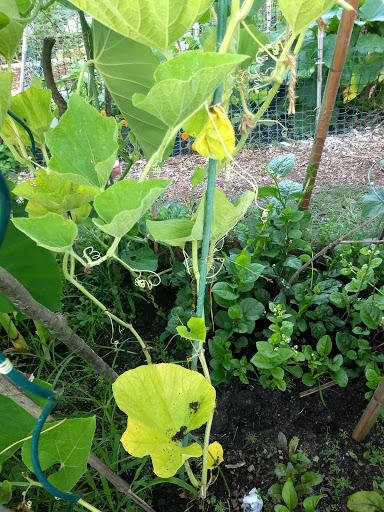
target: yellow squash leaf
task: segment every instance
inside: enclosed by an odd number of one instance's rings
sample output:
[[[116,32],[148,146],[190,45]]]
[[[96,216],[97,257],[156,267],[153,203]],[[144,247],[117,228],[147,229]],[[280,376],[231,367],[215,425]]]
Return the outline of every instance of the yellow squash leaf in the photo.
[[[227,115],[218,107],[215,106],[210,109],[210,115],[204,127],[197,137],[194,144],[194,149],[203,156],[207,156],[212,159],[218,160],[226,157],[234,151],[235,145],[235,136],[233,127]]]
[[[209,444],[208,451],[208,469],[212,469],[219,466],[222,461],[223,463],[223,449],[220,443],[216,442]]]

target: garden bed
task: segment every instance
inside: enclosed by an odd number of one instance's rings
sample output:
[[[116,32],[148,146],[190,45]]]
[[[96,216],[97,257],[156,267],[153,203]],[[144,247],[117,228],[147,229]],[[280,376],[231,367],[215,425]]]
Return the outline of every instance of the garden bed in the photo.
[[[346,503],[350,495],[358,491],[372,489],[372,480],[381,476],[384,463],[384,442],[380,422],[374,427],[364,442],[359,444],[352,440],[351,434],[367,404],[364,395],[366,388],[362,378],[351,381],[346,388],[333,387],[323,392],[326,408],[322,403],[317,392],[300,399],[300,388],[285,392],[264,390],[256,383],[246,386],[233,380],[226,386],[219,387],[217,404],[212,431],[212,441],[219,441],[224,447],[224,461],[221,466],[231,494],[226,490],[223,478],[219,475],[215,484],[210,488],[205,510],[214,511],[241,510],[242,499],[254,486],[259,490],[264,500],[263,512],[273,511],[272,501],[268,494],[269,487],[279,481],[274,472],[278,463],[287,462],[287,455],[282,451],[278,441],[278,433],[283,432],[289,441],[294,436],[299,437],[298,451],[303,450],[311,460],[310,471],[319,472],[324,478],[323,482],[315,488],[314,494],[328,494],[318,505],[319,512],[347,511]],[[168,484],[156,489],[153,507],[159,512],[180,512],[188,509],[188,500],[180,498],[181,489]],[[382,459],[377,462],[377,466],[372,465],[369,459],[375,461],[380,453]],[[222,508],[215,508],[218,501],[222,501]],[[363,458],[364,452],[369,452],[368,460]],[[196,507],[188,510],[200,510]]]

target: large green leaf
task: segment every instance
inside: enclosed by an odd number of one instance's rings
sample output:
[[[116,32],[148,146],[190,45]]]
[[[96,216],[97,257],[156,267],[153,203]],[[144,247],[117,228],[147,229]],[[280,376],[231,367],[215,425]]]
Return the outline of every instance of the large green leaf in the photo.
[[[12,98],[10,110],[26,124],[30,129],[34,137],[37,146],[42,147],[45,145],[45,134],[48,130],[54,117],[51,111],[51,91],[48,89],[42,89],[31,86],[26,90],[18,94]],[[30,137],[23,127],[16,123],[18,133],[25,145],[30,146],[31,144]]]
[[[103,231],[113,236],[120,238],[129,231],[134,225],[143,215],[164,190],[169,186],[172,180],[156,179],[150,179],[140,183],[130,178],[113,185],[99,195],[94,202],[94,208],[98,214],[106,223],[98,219],[93,219],[94,223]]]
[[[379,492],[371,491],[362,491],[354,494],[349,498],[347,506],[351,510],[355,512],[384,512],[384,497],[379,494]]]
[[[214,200],[210,236],[212,242],[216,242],[228,233],[244,215],[255,198],[255,193],[247,190],[236,203],[232,204],[226,197],[222,190],[216,188],[214,192]],[[194,216],[195,221],[195,225],[192,233],[193,239],[202,240],[203,236],[203,232],[205,209],[205,200],[203,198]]]
[[[244,60],[245,56],[228,54],[206,53],[199,50],[191,52],[183,52],[173,59],[160,65],[155,72],[155,84],[146,96],[135,92],[132,104],[158,117],[169,129],[173,129],[182,124],[195,112],[201,107],[224,78],[226,74]]]
[[[0,464],[13,455],[22,445],[23,440],[31,434],[36,423],[36,419],[9,398],[0,393],[0,415],[1,419],[0,424]],[[35,378],[33,383],[35,383],[47,389],[51,388],[50,384]],[[47,403],[45,399],[33,397],[31,397],[43,407]]]
[[[290,27],[293,33],[297,33],[308,27],[314,21],[319,18],[335,4],[337,0],[278,0],[282,12],[285,18],[290,25]]]
[[[372,22],[375,21],[384,21],[384,2],[381,0],[366,0],[364,4],[360,9],[359,12],[362,18]]]
[[[211,5],[212,0],[157,0],[131,0],[127,2],[119,0],[97,0],[71,0],[72,3],[100,22],[117,32],[138,42],[167,53],[168,48],[188,31],[192,25]]]
[[[72,249],[72,246],[77,235],[77,225],[70,219],[66,219],[58,214],[49,212],[45,217],[27,218],[14,218],[12,221],[18,229],[27,235],[40,246],[55,252],[65,252]]]
[[[194,222],[192,220],[184,219],[170,219],[172,220],[158,221],[147,221],[146,225],[148,232],[152,235],[154,239],[168,244],[174,246],[184,247],[186,242],[192,240],[192,230],[194,226]]]
[[[11,93],[13,78],[13,72],[4,71],[0,73],[0,131],[1,131],[3,124],[5,118],[11,101]]]
[[[147,157],[151,156],[159,147],[167,131],[167,126],[155,116],[135,107],[132,103],[132,97],[134,93],[147,94],[154,83],[154,72],[159,65],[159,61],[150,48],[109,29],[109,28],[95,21],[93,26],[94,42],[94,55],[95,65],[113,98],[138,140],[140,145]]]
[[[9,223],[4,241],[0,251],[0,266],[4,268],[20,282],[36,300],[52,311],[56,311],[61,307],[62,279],[55,259],[51,253],[45,249],[38,247],[30,238],[20,231],[11,223]],[[9,313],[16,310],[12,303],[0,293],[0,311]]]
[[[183,247],[187,241],[198,240],[203,240],[204,217],[205,207],[205,196],[204,196],[197,210],[191,219],[177,219],[162,221],[147,221],[147,228],[150,234],[157,240],[173,245]],[[255,193],[250,191],[245,192],[237,203],[233,204],[227,199],[223,191],[215,188],[211,230],[210,234],[213,244],[228,233],[244,215],[255,197]]]
[[[67,180],[63,179],[54,172],[48,172],[43,168],[38,171],[36,176],[17,185],[13,190],[15,194],[50,209],[60,210],[63,214],[67,211],[79,208],[90,202],[100,191],[93,187],[76,185]]]
[[[39,440],[39,459],[41,467],[43,471],[58,463],[60,464],[60,469],[56,472],[47,477],[50,483],[63,492],[67,492],[71,490],[87,469],[87,460],[90,453],[92,443],[96,424],[95,416],[84,418],[67,419],[59,425],[56,423],[49,424],[44,428]],[[22,457],[23,461],[32,472],[33,470],[31,459],[31,441],[29,440],[24,443],[22,450]],[[45,433],[45,429],[52,429]]]
[[[384,211],[384,188],[380,188],[375,190],[375,192],[370,192],[369,194],[365,195],[363,199],[362,214],[363,217],[372,217]]]
[[[1,0],[0,9],[0,13],[7,16],[10,20],[0,31],[0,53],[9,61],[11,61],[16,51],[23,33],[23,26],[18,22],[14,20],[18,18],[19,14],[16,2],[15,0]]]
[[[113,168],[118,147],[117,140],[117,127],[114,119],[101,116],[96,110],[77,94],[73,94],[69,99],[68,108],[56,127],[46,135],[46,141],[52,156],[49,162],[49,168],[55,171],[63,178],[80,185],[91,186],[103,190]]]
[[[183,446],[183,441],[185,434],[203,425],[208,419],[215,405],[215,390],[205,379],[202,375],[177,365],[164,363],[154,365],[142,366],[124,373],[113,383],[113,393],[118,407],[128,415],[128,426],[122,437],[122,442],[126,450],[135,457],[142,457],[149,454],[152,459],[154,471],[159,477],[172,477],[188,457],[199,457],[203,451],[196,442],[188,446]]]
[[[243,69],[247,69],[254,60],[258,51],[261,46],[249,32],[245,27],[240,30],[240,35],[239,46],[238,50],[240,54],[248,55],[249,56],[246,60],[242,62],[240,67]],[[269,37],[261,31],[253,24],[248,24],[248,28],[261,44],[265,45],[269,43]]]

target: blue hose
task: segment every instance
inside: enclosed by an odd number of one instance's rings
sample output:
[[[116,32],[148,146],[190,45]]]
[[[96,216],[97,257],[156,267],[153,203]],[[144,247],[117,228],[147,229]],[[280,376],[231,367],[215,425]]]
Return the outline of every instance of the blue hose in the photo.
[[[5,375],[10,381],[24,390],[48,400],[35,426],[32,437],[31,448],[31,460],[34,471],[38,480],[47,491],[56,497],[71,502],[66,512],[72,512],[77,502],[83,496],[80,494],[75,494],[65,493],[54,487],[47,479],[41,469],[38,456],[38,444],[42,428],[48,416],[56,404],[56,396],[54,392],[41,387],[29,381],[15,370],[9,360],[8,361],[0,351],[0,373]],[[0,170],[0,248],[4,239],[11,212],[11,198],[9,189],[5,179]]]

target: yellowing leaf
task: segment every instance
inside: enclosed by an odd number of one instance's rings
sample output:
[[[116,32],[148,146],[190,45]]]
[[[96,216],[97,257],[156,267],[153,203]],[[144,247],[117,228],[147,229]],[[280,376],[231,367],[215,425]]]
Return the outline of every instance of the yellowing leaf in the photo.
[[[342,87],[342,91],[343,101],[344,104],[354,99],[358,94],[358,92],[357,85],[351,84],[350,85]]]
[[[208,469],[212,469],[219,466],[222,461],[223,463],[223,449],[220,443],[216,442],[209,444],[208,451]]]
[[[209,118],[204,127],[196,139],[194,145],[194,149],[203,156],[206,156],[216,160],[224,158],[233,152],[235,147],[235,134],[231,123],[227,115],[218,107],[215,106],[211,109]]]
[[[200,373],[187,369],[175,364],[161,364],[142,366],[126,372],[117,379],[113,385],[113,393],[118,407],[128,415],[128,422],[127,429],[123,435],[121,440],[124,447],[130,454],[136,457],[151,456],[155,474],[166,478],[174,475],[183,464],[185,460],[191,457],[199,457],[202,452],[201,448],[196,442],[183,447],[184,436],[189,432],[203,425],[208,419],[215,405],[215,390]]]

